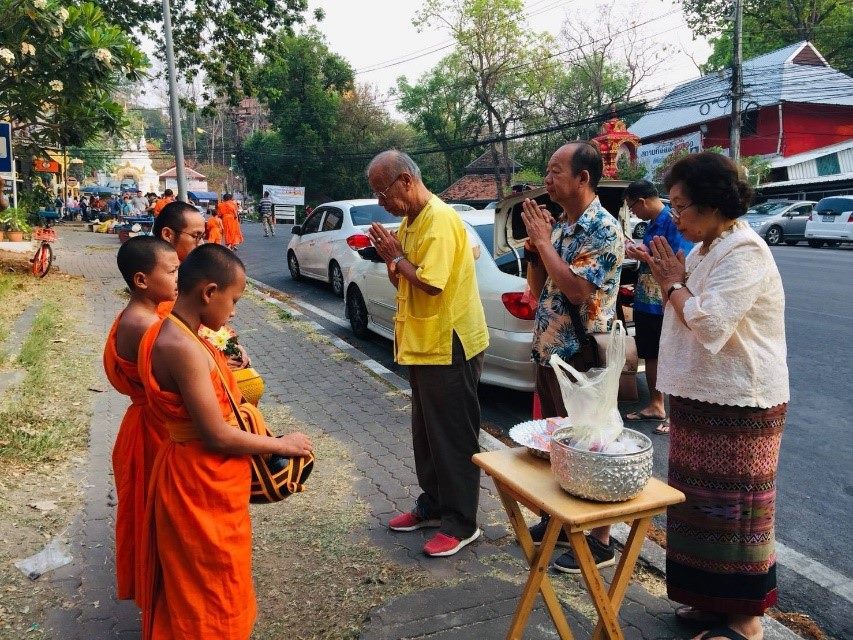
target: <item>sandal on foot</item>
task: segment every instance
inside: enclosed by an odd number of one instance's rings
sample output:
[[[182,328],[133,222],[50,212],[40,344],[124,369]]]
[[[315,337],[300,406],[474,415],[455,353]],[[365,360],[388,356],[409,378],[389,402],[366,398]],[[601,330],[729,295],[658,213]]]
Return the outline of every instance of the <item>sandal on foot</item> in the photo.
[[[729,626],[721,626],[710,629],[700,636],[702,640],[707,640],[719,637],[726,638],[729,640],[751,640]]]
[[[666,415],[660,416],[656,415],[646,414],[641,411],[634,412],[630,412],[625,416],[625,420],[630,421],[657,421],[666,420]]]
[[[668,420],[666,420],[660,424],[654,429],[654,433],[662,435],[670,434],[670,424]]]
[[[681,606],[676,609],[675,616],[679,621],[691,624],[699,624],[703,625],[714,624],[721,622],[725,619],[722,615],[711,612],[700,610],[690,606]]]

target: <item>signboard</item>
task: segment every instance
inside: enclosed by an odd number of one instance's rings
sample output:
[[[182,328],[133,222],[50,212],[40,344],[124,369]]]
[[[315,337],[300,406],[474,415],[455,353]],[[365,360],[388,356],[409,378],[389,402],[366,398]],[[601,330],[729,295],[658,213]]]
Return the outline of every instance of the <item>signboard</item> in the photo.
[[[305,187],[299,186],[290,186],[262,185],[262,192],[270,192],[270,198],[275,205],[295,205],[304,206]]]
[[[73,176],[68,176],[66,179],[66,185],[70,187],[77,186],[78,182],[77,178]]]
[[[37,172],[50,173],[60,173],[60,168],[58,162],[48,159],[33,159],[33,170]]]
[[[274,217],[275,222],[290,223],[296,223],[296,212],[295,205],[273,205]]]
[[[637,161],[646,168],[646,179],[653,180],[656,168],[672,153],[687,148],[691,154],[702,151],[702,134],[698,132],[659,142],[642,144],[637,151]]]
[[[0,122],[0,172],[5,173],[12,173],[12,160],[13,156],[12,152],[11,125],[9,122]]]

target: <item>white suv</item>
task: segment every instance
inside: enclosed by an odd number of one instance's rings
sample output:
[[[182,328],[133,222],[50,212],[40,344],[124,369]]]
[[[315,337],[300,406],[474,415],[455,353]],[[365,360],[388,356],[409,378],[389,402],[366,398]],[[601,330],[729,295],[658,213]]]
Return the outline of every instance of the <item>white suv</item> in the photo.
[[[843,242],[853,242],[853,196],[849,195],[830,196],[819,201],[815,207],[814,212],[810,215],[805,228],[805,236],[809,246],[819,247],[825,244],[829,246],[837,246]]]

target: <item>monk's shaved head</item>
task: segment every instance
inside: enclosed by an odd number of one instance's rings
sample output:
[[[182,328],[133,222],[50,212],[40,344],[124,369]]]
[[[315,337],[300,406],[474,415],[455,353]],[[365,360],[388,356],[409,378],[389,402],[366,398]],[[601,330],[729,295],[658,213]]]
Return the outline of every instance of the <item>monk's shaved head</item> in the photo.
[[[191,204],[179,201],[175,201],[166,205],[155,219],[152,229],[152,234],[158,238],[163,238],[163,228],[171,228],[175,233],[181,233],[188,225],[188,217],[192,215],[200,215],[197,209]]]
[[[133,280],[135,274],[140,273],[148,275],[153,271],[157,263],[160,252],[175,253],[175,249],[167,242],[151,236],[137,236],[127,240],[118,250],[116,259],[118,268],[131,291],[135,288]]]
[[[244,264],[234,252],[224,246],[216,244],[204,244],[193,250],[183,262],[180,267],[178,274],[178,289],[180,294],[185,294],[192,291],[201,284],[212,283],[223,289],[231,285],[237,279],[238,274],[245,273]]]

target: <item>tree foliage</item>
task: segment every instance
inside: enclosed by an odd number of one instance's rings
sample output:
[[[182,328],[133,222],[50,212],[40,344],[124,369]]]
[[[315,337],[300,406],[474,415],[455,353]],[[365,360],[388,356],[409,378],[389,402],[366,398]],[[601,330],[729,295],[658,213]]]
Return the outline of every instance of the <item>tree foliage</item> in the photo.
[[[377,91],[369,86],[355,84],[353,71],[348,62],[330,50],[318,31],[311,29],[301,35],[279,34],[255,73],[259,96],[268,108],[273,131],[255,133],[247,139],[238,155],[238,161],[246,176],[248,189],[258,194],[263,184],[305,185],[312,202],[365,196],[370,192],[363,172],[371,154],[388,147],[410,148],[416,136],[410,126],[392,121]]]
[[[456,176],[460,175],[475,153],[464,145],[475,142],[484,123],[484,115],[476,100],[474,79],[464,66],[458,54],[454,53],[444,58],[432,69],[421,77],[416,84],[411,84],[405,76],[398,79],[396,94],[400,96],[398,108],[405,116],[410,125],[421,134],[418,141],[420,146],[441,148],[445,175],[442,181],[445,186],[449,185]]]
[[[519,0],[426,0],[414,23],[420,28],[438,27],[448,31],[455,41],[458,59],[473,81],[474,93],[483,112],[488,143],[495,167],[502,167],[495,174],[497,194],[503,194],[509,185],[511,170],[509,166],[509,146],[505,138],[509,131],[520,124],[535,95],[541,92],[543,83],[548,83],[556,68],[556,62],[550,54],[554,42],[549,34],[533,32],[527,28],[523,2]],[[494,139],[500,139],[500,144],[495,144]]]
[[[253,74],[256,52],[266,50],[270,39],[282,31],[292,33],[293,26],[304,22],[309,0],[171,0],[171,10],[176,65],[189,82],[201,75],[209,89],[201,97],[207,103],[219,94],[228,96],[232,103],[253,92]],[[128,33],[141,32],[158,42],[162,42],[162,6],[160,0],[95,0],[109,15],[122,16],[122,24]],[[324,12],[318,9],[313,13],[316,19],[321,20]]]
[[[744,59],[748,59],[803,40],[811,41],[831,65],[848,74],[853,73],[853,3],[844,0],[744,0],[743,45]],[[702,69],[706,73],[730,66],[732,57],[733,0],[684,0],[684,11],[688,24],[697,36],[711,36],[713,52]]]
[[[129,124],[124,108],[113,96],[122,82],[139,80],[148,65],[146,57],[123,31],[109,22],[101,9],[88,2],[67,6],[55,0],[0,0],[0,93],[0,120],[13,120],[19,141],[37,148],[82,145],[100,134],[120,135]]]

